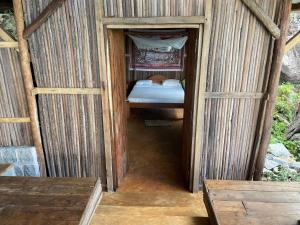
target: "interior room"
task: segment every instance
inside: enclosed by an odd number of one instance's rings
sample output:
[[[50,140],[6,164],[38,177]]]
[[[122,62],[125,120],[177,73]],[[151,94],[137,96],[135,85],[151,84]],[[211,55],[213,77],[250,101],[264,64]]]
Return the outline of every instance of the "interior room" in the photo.
[[[115,160],[116,182],[118,186],[118,191],[169,191],[188,190],[190,156],[191,152],[191,145],[190,134],[192,124],[193,96],[195,85],[196,46],[198,33],[197,29],[142,29],[117,30],[109,30],[110,69],[112,81],[112,100],[114,109],[115,149]]]

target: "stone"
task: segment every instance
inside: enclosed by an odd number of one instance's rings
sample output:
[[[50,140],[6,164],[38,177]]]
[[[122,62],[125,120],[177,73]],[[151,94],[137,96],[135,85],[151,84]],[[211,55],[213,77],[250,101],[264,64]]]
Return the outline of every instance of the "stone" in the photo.
[[[294,169],[299,172],[300,170],[300,162],[294,162],[290,164],[289,163],[289,167],[293,169]]]
[[[266,159],[272,160],[274,157],[274,155],[267,153],[266,155]]]
[[[267,168],[265,169],[270,170],[280,165],[280,164],[272,160],[266,159],[265,160],[264,168]]]
[[[39,169],[37,165],[25,165],[23,166],[24,176],[39,176],[39,172],[38,174]]]
[[[274,157],[272,161],[277,163],[283,167],[284,168],[289,168],[289,164],[287,160],[288,159],[277,158],[279,157]]]
[[[15,150],[15,148],[13,147],[1,147],[0,149],[2,156],[3,163],[13,163],[17,162],[17,156]]]
[[[292,155],[284,145],[280,143],[276,143],[278,144],[270,144],[268,150],[268,152],[277,157],[292,157]]]
[[[34,147],[19,147],[21,148],[17,148],[16,150],[18,161],[19,163],[28,164],[36,164],[37,162],[37,157],[36,152]]]

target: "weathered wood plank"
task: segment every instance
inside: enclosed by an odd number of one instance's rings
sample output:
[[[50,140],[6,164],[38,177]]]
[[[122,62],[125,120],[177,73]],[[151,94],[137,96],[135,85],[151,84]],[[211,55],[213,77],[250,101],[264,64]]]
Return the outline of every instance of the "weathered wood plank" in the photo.
[[[32,95],[47,94],[59,94],[76,95],[101,95],[101,89],[99,88],[33,88],[32,91]]]
[[[286,53],[293,48],[298,44],[300,43],[300,31],[296,33],[286,44],[285,49],[285,53]]]
[[[31,121],[29,117],[22,117],[18,118],[17,117],[13,118],[0,118],[0,123],[30,123]]]
[[[54,224],[89,224],[93,213],[100,199],[102,191],[100,179],[96,178],[83,178],[79,179],[71,178],[43,178],[21,177],[0,177],[0,207],[1,205],[0,217],[1,223],[8,224],[45,224],[50,222]]]
[[[205,23],[205,20],[206,21],[204,16],[178,16],[176,17],[139,17],[133,18],[135,17],[130,17],[124,18],[126,17],[118,18],[113,18],[115,17],[107,18],[103,18],[102,20],[105,25],[111,24],[118,25],[116,24],[125,25],[139,25],[137,24],[143,25],[156,24],[154,25],[165,24],[198,24]]]
[[[0,42],[0,48],[18,48],[18,42],[15,41],[11,42],[5,41],[6,42],[1,41],[3,42]]]
[[[204,182],[204,198],[210,218],[212,224],[217,225],[221,225],[248,224],[246,223],[265,225],[273,224],[279,225],[283,224],[296,225],[300,215],[300,192],[299,194],[300,183],[269,182],[225,181],[218,181],[208,180]]]

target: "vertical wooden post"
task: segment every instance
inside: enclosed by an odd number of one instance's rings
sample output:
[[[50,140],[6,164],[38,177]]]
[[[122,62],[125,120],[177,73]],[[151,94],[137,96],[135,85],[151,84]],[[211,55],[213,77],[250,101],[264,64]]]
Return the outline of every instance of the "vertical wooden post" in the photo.
[[[202,45],[202,50],[201,57],[198,61],[197,72],[199,72],[199,86],[197,90],[198,92],[196,103],[196,108],[195,113],[196,117],[195,132],[195,138],[193,148],[194,155],[192,159],[193,163],[192,164],[192,173],[191,173],[193,181],[192,191],[195,192],[199,190],[200,175],[201,157],[202,148],[203,142],[204,131],[205,101],[206,82],[207,78],[208,62],[210,41],[211,31],[212,4],[212,0],[205,0],[205,19],[203,35],[202,43],[198,43],[198,45]],[[198,40],[201,40],[200,36]],[[200,63],[200,69],[199,66],[199,61]]]
[[[40,132],[39,127],[39,122],[38,118],[37,107],[35,97],[30,93],[33,88],[33,81],[30,64],[30,58],[27,41],[23,38],[24,24],[24,17],[22,5],[22,0],[13,0],[14,10],[19,47],[20,59],[21,69],[26,95],[29,113],[30,118],[31,122],[31,128],[34,146],[35,146],[39,162],[41,176],[47,176],[46,172],[44,152],[43,151]]]
[[[254,174],[254,180],[261,180],[262,171],[264,167],[265,158],[270,140],[272,127],[273,117],[278,87],[281,71],[282,63],[288,31],[289,20],[289,16],[291,9],[291,0],[283,0],[282,3],[281,15],[280,26],[281,34],[280,38],[275,41],[274,50],[271,69],[269,82],[267,91],[269,95],[269,99],[266,106],[265,119],[263,123],[263,127],[261,141],[259,148]]]
[[[103,0],[95,0],[96,20],[96,32],[98,43],[98,53],[100,68],[101,79],[102,83],[101,94],[102,103],[103,117],[104,141],[105,145],[105,157],[106,167],[107,187],[108,191],[114,191],[114,185],[112,157],[112,126],[110,110],[109,101],[109,81],[107,80],[106,63],[105,45],[104,26],[102,20],[103,14],[104,16]]]

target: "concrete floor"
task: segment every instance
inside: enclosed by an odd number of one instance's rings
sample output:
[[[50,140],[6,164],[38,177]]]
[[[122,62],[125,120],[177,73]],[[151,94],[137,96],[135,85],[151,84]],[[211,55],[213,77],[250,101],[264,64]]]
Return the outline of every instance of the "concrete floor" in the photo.
[[[119,192],[130,191],[152,191],[183,191],[187,190],[182,174],[181,161],[180,157],[182,145],[181,141],[183,120],[178,118],[182,117],[181,111],[177,112],[172,111],[150,110],[138,110],[132,112],[128,122],[128,140],[129,162],[129,169],[125,178],[122,182],[118,190]],[[165,127],[146,127],[144,121],[146,119],[171,119],[171,126]]]

